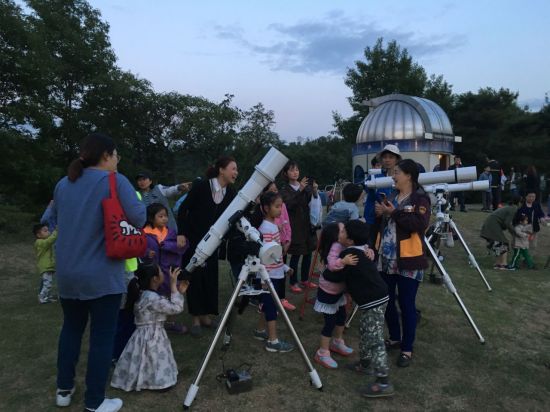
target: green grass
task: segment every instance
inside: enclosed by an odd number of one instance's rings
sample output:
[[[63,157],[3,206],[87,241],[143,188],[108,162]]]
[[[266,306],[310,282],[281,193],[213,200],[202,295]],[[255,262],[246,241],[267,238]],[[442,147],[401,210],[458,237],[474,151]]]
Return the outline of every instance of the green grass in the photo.
[[[413,365],[405,370],[395,367],[396,353],[391,354],[391,375],[396,391],[394,399],[370,401],[360,397],[356,389],[370,380],[356,376],[343,368],[333,371],[317,368],[324,385],[323,393],[313,389],[298,350],[287,354],[268,354],[259,342],[250,337],[258,316],[252,306],[237,318],[233,343],[224,360],[226,367],[235,367],[244,362],[252,363],[254,390],[240,395],[229,395],[215,377],[221,371],[220,350],[216,351],[201,382],[199,391],[192,408],[198,411],[298,410],[302,411],[347,410],[548,410],[550,370],[544,365],[550,361],[550,303],[550,269],[542,270],[550,245],[547,227],[543,227],[535,260],[540,270],[508,272],[492,271],[492,258],[487,256],[478,233],[485,213],[456,214],[455,219],[494,290],[489,293],[475,270],[468,265],[465,253],[458,243],[451,249],[444,249],[445,265],[459,293],[486,340],[485,346],[480,344],[452,295],[441,286],[424,282],[419,291],[418,306],[422,311],[422,320],[418,328]],[[25,241],[0,243],[0,279],[1,283],[0,340],[0,411],[59,410],[53,406],[55,386],[57,339],[61,324],[61,311],[58,304],[39,305],[36,298],[39,280],[34,271],[33,240],[30,234]],[[124,411],[178,411],[213,335],[209,333],[198,339],[187,336],[172,336],[172,345],[181,371],[176,389],[160,394],[151,392],[127,393],[108,388],[108,396],[120,396],[125,402]],[[299,321],[297,313],[291,313],[290,317],[308,353],[314,355],[323,320],[307,306],[305,320]],[[73,406],[68,411],[82,411],[87,347],[84,343]],[[225,302],[231,289],[226,266],[221,264],[221,302]],[[346,340],[354,349],[358,347],[358,322],[346,334]],[[282,321],[279,325],[280,336],[289,338]],[[301,296],[290,295],[290,300],[296,304],[301,303]],[[181,318],[189,324],[189,317],[186,312]]]

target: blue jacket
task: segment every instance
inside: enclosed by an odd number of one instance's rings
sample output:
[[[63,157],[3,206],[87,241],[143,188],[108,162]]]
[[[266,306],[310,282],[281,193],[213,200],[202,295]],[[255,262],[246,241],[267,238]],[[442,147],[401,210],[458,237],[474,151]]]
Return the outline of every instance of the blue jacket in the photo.
[[[109,172],[91,168],[85,168],[81,177],[71,183],[66,176],[58,182],[55,189],[52,214],[58,221],[58,234],[56,249],[58,290],[60,297],[67,299],[89,300],[112,294],[120,294],[126,292],[124,269],[125,261],[108,258],[106,254],[102,200],[109,196]],[[139,228],[143,227],[146,217],[145,205],[137,199],[134,189],[125,176],[117,173],[117,190],[120,203],[130,223]]]
[[[373,224],[376,222],[375,211],[375,203],[377,200],[380,201],[380,193],[384,193],[388,199],[389,198],[394,189],[391,187],[386,188],[374,189],[366,189],[367,196],[365,201],[364,214],[364,219],[367,224]],[[387,176],[385,170],[383,173],[375,175],[374,178],[385,177]]]

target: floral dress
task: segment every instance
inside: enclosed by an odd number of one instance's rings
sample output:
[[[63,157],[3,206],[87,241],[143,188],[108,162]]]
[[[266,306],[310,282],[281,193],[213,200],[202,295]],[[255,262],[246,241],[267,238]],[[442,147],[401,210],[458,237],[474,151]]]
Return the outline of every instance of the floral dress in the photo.
[[[180,292],[172,293],[170,300],[153,291],[145,290],[136,303],[134,308],[136,329],[127,344],[116,365],[111,382],[111,386],[127,391],[147,389],[154,390],[164,389],[176,385],[178,370],[173,354],[172,348],[164,327],[164,322],[167,316],[177,314],[183,311],[184,299]]]

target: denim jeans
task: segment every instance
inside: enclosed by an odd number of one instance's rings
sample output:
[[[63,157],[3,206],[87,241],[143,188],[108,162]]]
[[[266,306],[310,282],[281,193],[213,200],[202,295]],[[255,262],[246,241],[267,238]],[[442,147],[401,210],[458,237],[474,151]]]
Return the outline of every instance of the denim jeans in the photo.
[[[389,332],[390,340],[395,341],[401,341],[401,350],[405,352],[412,352],[415,338],[416,326],[417,318],[415,302],[417,291],[420,283],[415,279],[395,274],[389,275],[384,273],[383,277],[388,286],[389,301],[386,310],[385,317]],[[400,323],[399,315],[395,304],[397,299],[401,313],[401,321]]]
[[[103,401],[105,397],[105,390],[111,364],[117,320],[122,294],[108,295],[95,299],[90,300],[60,299],[64,318],[63,325],[59,339],[57,366],[58,370],[57,383],[57,388],[68,390],[74,387],[75,370],[78,362],[81,346],[82,337],[89,319],[90,319],[90,332],[88,358],[86,376],[85,406],[89,408],[97,408]]]

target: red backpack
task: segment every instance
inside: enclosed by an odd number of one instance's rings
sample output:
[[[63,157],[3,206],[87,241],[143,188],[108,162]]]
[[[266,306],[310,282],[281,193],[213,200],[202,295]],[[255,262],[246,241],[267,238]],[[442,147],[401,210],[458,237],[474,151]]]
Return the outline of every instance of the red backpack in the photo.
[[[125,259],[139,257],[143,256],[146,252],[147,242],[145,233],[141,230],[134,227],[128,221],[118,198],[116,187],[116,172],[111,172],[109,176],[110,196],[102,201],[104,217],[104,227],[106,250],[107,256],[114,259]]]

